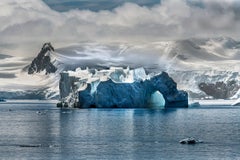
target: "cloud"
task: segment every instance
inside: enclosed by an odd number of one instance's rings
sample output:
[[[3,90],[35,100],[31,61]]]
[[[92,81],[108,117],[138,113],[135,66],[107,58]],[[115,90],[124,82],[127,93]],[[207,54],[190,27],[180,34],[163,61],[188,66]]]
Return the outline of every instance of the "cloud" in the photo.
[[[16,75],[14,74],[10,74],[12,73],[8,74],[10,73],[0,73],[0,78],[4,79],[15,78],[16,78]]]
[[[58,12],[49,8],[42,0],[1,0],[0,5],[0,44],[6,44],[6,48],[1,45],[0,52],[5,53],[13,53],[29,56],[33,56],[45,41],[50,41],[58,47],[64,45],[77,42],[95,41],[98,42],[110,42],[143,43],[155,41],[182,39],[193,37],[208,37],[227,36],[237,38],[240,36],[239,27],[240,29],[240,21],[239,2],[232,0],[215,0],[211,1],[205,0],[201,0],[190,3],[184,0],[163,0],[161,4],[150,7],[142,6],[132,3],[127,3],[112,10],[104,10],[97,12],[86,10],[71,10],[67,12]]]
[[[4,59],[9,58],[12,56],[1,54],[0,55],[0,59]]]

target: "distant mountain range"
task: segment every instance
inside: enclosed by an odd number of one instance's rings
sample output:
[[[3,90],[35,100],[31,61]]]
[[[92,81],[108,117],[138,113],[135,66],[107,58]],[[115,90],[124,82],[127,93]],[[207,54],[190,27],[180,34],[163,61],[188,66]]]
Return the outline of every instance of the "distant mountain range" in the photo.
[[[4,98],[17,98],[18,94],[14,97],[13,92],[17,93],[21,92],[21,97],[26,98],[28,97],[30,91],[37,93],[35,98],[41,99],[46,98],[58,98],[58,89],[59,73],[68,70],[74,70],[79,67],[93,69],[103,69],[113,66],[118,66],[134,68],[144,67],[148,73],[165,71],[169,73],[177,83],[179,88],[188,91],[191,98],[204,99],[223,99],[236,98],[240,97],[240,79],[239,73],[240,67],[238,64],[240,60],[240,42],[228,37],[218,37],[220,38],[198,39],[192,39],[173,41],[166,41],[144,44],[124,44],[114,43],[110,44],[88,43],[74,44],[67,47],[54,49],[51,43],[45,43],[38,54],[29,65],[22,66],[24,64],[22,59],[1,54],[0,59],[14,62],[14,65],[19,64],[15,67],[0,64],[0,74],[13,74],[14,78],[0,78],[0,90]],[[28,93],[25,97],[23,96],[24,92]],[[20,65],[24,69],[18,68]],[[34,98],[34,93],[31,97]]]

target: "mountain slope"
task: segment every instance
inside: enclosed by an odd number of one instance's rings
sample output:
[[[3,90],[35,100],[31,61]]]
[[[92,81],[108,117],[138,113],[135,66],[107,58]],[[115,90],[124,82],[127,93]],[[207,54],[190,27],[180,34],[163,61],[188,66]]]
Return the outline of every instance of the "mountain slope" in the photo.
[[[78,67],[84,68],[87,66],[90,68],[105,68],[111,66],[129,66],[133,68],[144,66],[148,72],[154,72],[167,71],[174,79],[177,82],[180,89],[188,90],[190,94],[193,98],[207,98],[222,99],[235,98],[239,97],[239,88],[240,84],[239,74],[240,66],[236,65],[240,60],[240,43],[230,38],[224,37],[219,38],[205,39],[193,39],[174,41],[169,41],[144,44],[136,44],[132,45],[128,44],[106,44],[108,45],[91,43],[80,44],[58,49],[53,54],[57,64],[61,66],[61,70],[73,70]],[[211,88],[218,88],[216,91]],[[210,93],[209,90],[213,90]]]
[[[88,43],[73,44],[63,48],[54,49],[50,43],[45,43],[38,54],[27,67],[22,70],[18,69],[13,72],[15,78],[9,79],[0,78],[0,91],[32,90],[35,92],[38,90],[44,90],[45,98],[57,97],[59,91],[58,84],[60,78],[59,74],[63,71],[74,70],[79,67],[93,71],[96,69],[105,69],[114,66],[118,66],[134,68],[144,67],[148,73],[158,73],[165,70],[177,83],[179,89],[187,90],[192,98],[213,98],[217,99],[222,98],[226,99],[231,98],[238,98],[240,95],[240,81],[239,74],[240,66],[236,64],[240,63],[240,42],[234,40],[230,38],[220,37],[221,38],[197,39],[192,39],[173,41],[166,41],[144,44],[137,44],[115,43],[110,44]],[[7,67],[4,68],[0,65],[2,72],[6,73]],[[11,60],[11,58],[6,59]]]
[[[41,72],[45,70],[45,74],[55,73],[57,69],[51,62],[51,59],[49,53],[50,55],[53,50],[54,52],[54,49],[51,43],[45,43],[42,48],[39,54],[38,55],[27,68],[28,68],[28,74],[32,74]]]

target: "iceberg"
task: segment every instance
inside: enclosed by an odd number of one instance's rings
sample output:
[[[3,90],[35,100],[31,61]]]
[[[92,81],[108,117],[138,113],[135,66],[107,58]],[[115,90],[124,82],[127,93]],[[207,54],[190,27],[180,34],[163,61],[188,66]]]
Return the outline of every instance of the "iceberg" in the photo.
[[[107,70],[95,70],[93,74],[89,69],[84,70],[78,69],[75,72],[71,71],[66,71],[61,73],[61,77],[59,86],[60,90],[61,103],[66,106],[66,102],[68,107],[88,108],[167,108],[188,107],[188,96],[187,92],[178,90],[177,85],[169,75],[165,72],[151,76],[146,74],[144,68],[140,68],[132,70],[128,68],[124,69],[119,67],[112,67]]]
[[[233,103],[230,105],[235,106],[240,106],[240,98],[238,99]]]
[[[6,102],[6,100],[2,98],[0,98],[0,102]]]
[[[196,139],[193,137],[188,137],[190,138],[186,138],[179,141],[179,143],[184,144],[192,144],[203,143],[203,141],[201,140]]]

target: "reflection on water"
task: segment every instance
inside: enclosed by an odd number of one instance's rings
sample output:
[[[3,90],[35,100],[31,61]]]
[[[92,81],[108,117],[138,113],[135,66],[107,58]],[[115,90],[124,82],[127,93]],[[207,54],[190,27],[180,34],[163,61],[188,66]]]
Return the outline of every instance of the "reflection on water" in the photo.
[[[0,147],[1,159],[32,159],[33,156],[36,159],[136,159],[236,159],[240,158],[240,154],[237,149],[240,148],[240,121],[239,117],[240,113],[240,108],[228,107],[219,107],[217,108],[209,107],[186,109],[153,110],[141,109],[88,109],[60,110],[55,108],[54,104],[45,104],[37,103],[35,104],[0,104]],[[195,137],[204,141],[204,143],[195,145],[182,145],[178,143],[179,140],[190,136]],[[23,145],[29,145],[26,147],[20,147]]]

